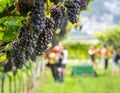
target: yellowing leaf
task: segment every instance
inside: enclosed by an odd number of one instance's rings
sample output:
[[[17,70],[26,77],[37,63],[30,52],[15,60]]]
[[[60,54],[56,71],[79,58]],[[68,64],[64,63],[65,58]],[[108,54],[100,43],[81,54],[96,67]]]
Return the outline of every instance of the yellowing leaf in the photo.
[[[2,33],[0,29],[0,39],[1,41],[4,34],[3,31]]]
[[[0,56],[0,62],[4,62],[6,59],[6,54],[5,53],[1,55]]]

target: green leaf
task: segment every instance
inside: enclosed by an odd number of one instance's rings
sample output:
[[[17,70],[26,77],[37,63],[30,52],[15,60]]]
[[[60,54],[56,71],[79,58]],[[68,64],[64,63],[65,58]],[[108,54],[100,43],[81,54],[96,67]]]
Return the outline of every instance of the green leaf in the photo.
[[[0,11],[1,13],[4,9],[5,10],[10,6],[14,4],[16,0],[0,0]]]
[[[6,59],[6,53],[2,53],[4,54],[0,54],[0,62],[4,62]]]
[[[16,37],[16,33],[18,33],[19,29],[19,28],[22,24],[21,25],[21,20],[23,20],[23,17],[7,17],[0,19],[0,28],[1,26],[4,32],[5,33],[1,35],[3,36],[0,37],[2,37],[2,41],[7,42],[8,42],[15,39]]]
[[[7,42],[12,40],[16,37],[15,32],[19,31],[18,30],[18,27],[13,25],[8,25],[8,27],[6,31],[4,32],[3,41],[6,41]]]
[[[1,42],[4,34],[3,32],[0,32],[0,40]]]

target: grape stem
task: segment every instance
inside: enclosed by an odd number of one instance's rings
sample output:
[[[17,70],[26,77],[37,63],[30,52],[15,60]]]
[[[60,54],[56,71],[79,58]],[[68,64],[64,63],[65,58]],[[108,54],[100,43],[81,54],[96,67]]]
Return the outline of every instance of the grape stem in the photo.
[[[28,16],[26,15],[22,15],[9,13],[16,8],[15,7],[13,4],[12,6],[7,9],[8,10],[2,10],[4,11],[0,13],[0,18],[2,18],[8,16],[21,16],[19,17],[24,16]]]
[[[49,3],[48,2],[50,1],[47,0],[47,4],[46,2],[47,6],[47,14],[49,14]]]
[[[4,53],[5,51],[6,50],[2,48],[0,51],[0,53]]]
[[[5,60],[4,62],[2,62],[0,63],[0,67],[3,66],[5,66],[6,62]]]
[[[4,53],[5,51],[5,46],[6,46],[12,42],[2,42],[4,43],[0,43],[0,53]]]
[[[65,2],[62,2],[60,3],[56,6],[57,8],[61,6],[63,6],[61,5]]]
[[[48,15],[50,11],[54,6],[54,4],[53,4],[49,7],[48,7],[46,11],[48,12]]]
[[[11,42],[3,42],[4,43],[0,43],[0,47],[1,47],[5,46],[9,43]],[[0,49],[1,49],[2,48],[0,48]]]
[[[54,6],[54,4],[52,4],[49,8],[49,5],[48,0],[47,1],[47,11],[46,9],[48,15],[50,11]],[[60,3],[56,6],[57,8],[61,6],[63,6],[61,5],[65,2],[62,2]]]

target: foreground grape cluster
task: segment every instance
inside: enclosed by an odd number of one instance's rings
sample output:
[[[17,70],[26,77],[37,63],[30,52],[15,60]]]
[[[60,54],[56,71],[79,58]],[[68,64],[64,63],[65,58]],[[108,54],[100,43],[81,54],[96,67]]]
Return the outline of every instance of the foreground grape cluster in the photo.
[[[85,10],[87,6],[88,3],[87,0],[66,0],[62,5],[64,6],[59,6],[56,4],[63,3],[64,0],[49,0],[52,2],[57,6],[50,9],[50,13],[49,17],[46,17],[45,11],[46,9],[46,7],[44,6],[47,1],[48,0],[35,0],[35,4],[32,6],[24,6],[24,8],[21,7],[25,4],[18,5],[20,6],[20,14],[23,14],[28,15],[28,20],[23,20],[22,22],[23,26],[20,28],[20,32],[18,38],[13,42],[12,46],[12,50],[8,52],[7,53],[8,62],[5,66],[5,72],[6,72],[12,69],[13,65],[14,66],[17,68],[22,68],[24,63],[28,60],[30,59],[35,62],[37,57],[38,56],[43,54],[48,48],[48,44],[51,43],[52,43],[54,47],[58,43],[56,38],[59,37],[63,37],[66,33],[66,28],[68,21],[68,20],[73,24],[78,22],[78,16],[81,10]],[[55,31],[58,29],[60,29],[60,33],[57,35],[56,36]]]
[[[48,47],[48,44],[52,41],[52,37],[54,33],[54,25],[55,23],[53,19],[51,18],[46,18],[46,23],[45,21],[46,26],[43,31],[44,32],[40,34],[39,37],[37,44],[37,47],[35,48],[37,55],[41,55]]]

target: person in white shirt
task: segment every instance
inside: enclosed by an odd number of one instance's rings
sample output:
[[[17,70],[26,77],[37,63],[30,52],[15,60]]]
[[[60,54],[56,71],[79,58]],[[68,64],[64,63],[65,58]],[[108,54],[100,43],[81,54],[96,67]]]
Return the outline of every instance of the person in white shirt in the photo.
[[[63,54],[64,56],[62,62],[63,70],[63,74],[66,75],[66,67],[68,55],[68,51],[64,46]]]

